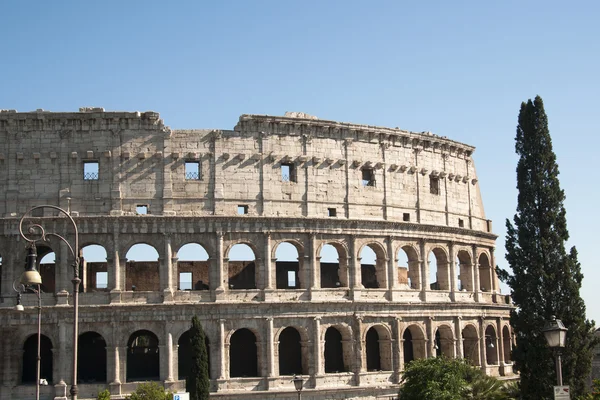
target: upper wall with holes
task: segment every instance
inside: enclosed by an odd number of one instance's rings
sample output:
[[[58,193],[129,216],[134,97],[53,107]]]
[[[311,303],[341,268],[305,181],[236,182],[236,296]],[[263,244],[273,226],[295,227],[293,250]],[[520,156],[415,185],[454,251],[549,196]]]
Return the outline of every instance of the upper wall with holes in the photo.
[[[426,132],[416,133],[403,130],[322,120],[299,113],[291,113],[284,117],[256,115],[242,115],[233,130],[170,130],[155,112],[106,112],[101,108],[81,108],[80,112],[58,113],[41,110],[22,113],[10,110],[0,110],[0,213],[4,217],[21,215],[31,206],[45,203],[58,205],[80,215],[238,215],[241,208],[249,216],[367,219],[440,225],[491,232],[491,223],[485,217],[472,155],[475,148]]]

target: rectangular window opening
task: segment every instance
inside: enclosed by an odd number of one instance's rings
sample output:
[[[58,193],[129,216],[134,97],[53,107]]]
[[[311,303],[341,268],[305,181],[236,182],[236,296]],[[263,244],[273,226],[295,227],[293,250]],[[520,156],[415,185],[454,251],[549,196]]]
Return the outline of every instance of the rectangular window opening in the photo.
[[[363,168],[362,171],[362,185],[363,187],[370,186],[375,186],[375,179],[374,170],[371,168]]]
[[[185,164],[185,179],[188,180],[200,180],[200,165],[198,161],[186,161]]]
[[[281,166],[281,176],[282,182],[297,182],[296,171],[295,164],[291,163],[282,163]]]
[[[96,289],[107,289],[108,287],[108,272],[96,272]]]
[[[462,228],[463,226],[464,228],[464,221],[463,219],[459,219],[458,222],[458,226]]]
[[[294,271],[287,271],[288,283],[288,287],[293,288],[297,287],[296,286],[296,272]]]
[[[403,213],[403,221],[405,222],[409,222],[410,220],[410,213]]]
[[[84,164],[84,171],[83,176],[84,180],[98,180],[99,178],[99,165],[98,161],[85,161]]]
[[[430,176],[430,193],[435,195],[439,195],[440,193],[440,191],[439,178],[437,177]]]
[[[248,205],[238,205],[237,209],[238,215],[244,215],[248,214]]]
[[[181,272],[179,275],[179,290],[192,290],[192,273],[190,272]]]
[[[148,214],[148,205],[137,205],[136,208],[136,213],[139,215],[144,215]]]
[[[337,212],[336,208],[328,208],[328,216],[331,217],[335,217],[337,216]]]

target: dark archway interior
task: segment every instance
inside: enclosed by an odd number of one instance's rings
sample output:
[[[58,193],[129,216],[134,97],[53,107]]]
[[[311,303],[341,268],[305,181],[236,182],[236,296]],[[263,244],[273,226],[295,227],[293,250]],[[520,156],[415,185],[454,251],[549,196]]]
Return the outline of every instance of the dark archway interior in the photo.
[[[23,356],[23,366],[22,383],[36,383],[37,363],[37,334],[29,337],[25,342]],[[41,335],[40,342],[40,354],[41,360],[40,379],[46,379],[50,384],[53,379],[53,368],[52,344],[50,339],[46,335]]]
[[[435,341],[434,345],[436,356],[437,357],[439,357],[443,355],[442,350],[441,340],[441,336],[439,330],[440,329],[437,329],[435,335]]]
[[[287,375],[302,374],[301,338],[299,333],[295,328],[289,327],[282,331],[279,337],[279,375]]]
[[[256,278],[255,280],[256,267],[254,261],[229,261],[229,280],[228,282],[231,289],[256,289]]]
[[[379,284],[377,278],[376,269],[376,265],[365,264],[361,264],[361,278],[363,287],[368,289],[373,288],[379,288]]]
[[[336,288],[341,286],[339,275],[339,263],[328,263],[320,262],[321,276],[321,288]]]
[[[411,333],[409,329],[406,329],[403,335],[403,351],[404,363],[405,365],[414,360],[414,356],[413,341],[412,343],[413,338]]]
[[[343,351],[342,334],[335,328],[331,327],[327,329],[325,336],[325,372],[328,373],[345,372],[345,369],[343,355]]]
[[[143,330],[138,331],[131,335],[128,343],[127,360],[127,382],[140,381],[159,380],[159,357],[158,338],[151,332]]]
[[[366,338],[366,345],[367,371],[377,371],[381,370],[380,348],[379,341],[379,335],[375,328],[370,328],[367,333]]]
[[[230,377],[258,377],[258,364],[256,338],[253,332],[246,328],[237,330],[231,337],[230,344]]]
[[[189,376],[192,366],[192,345],[191,340],[190,331],[188,330],[181,335],[178,342],[178,379],[185,380]],[[211,378],[211,372],[210,352],[209,341],[207,336],[205,336],[205,343],[207,354],[208,360],[207,358],[208,366],[209,378]]]
[[[106,382],[107,370],[106,342],[101,335],[95,332],[87,332],[79,336],[78,361],[78,383],[83,383]]]
[[[299,262],[278,261],[276,264],[276,289],[295,289],[301,287],[299,279]],[[289,276],[290,272],[294,274],[295,285],[290,285],[290,281]]]

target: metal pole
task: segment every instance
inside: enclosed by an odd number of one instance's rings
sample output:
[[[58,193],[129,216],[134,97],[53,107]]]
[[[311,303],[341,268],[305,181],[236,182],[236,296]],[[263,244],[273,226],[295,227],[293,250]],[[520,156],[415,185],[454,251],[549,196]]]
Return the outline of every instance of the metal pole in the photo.
[[[298,391],[298,400],[301,400],[301,393],[302,392]]]
[[[72,281],[74,289],[74,313],[73,336],[73,362],[72,385],[70,390],[71,398],[72,400],[76,400],[78,392],[77,383],[77,375],[78,341],[78,299],[79,287],[81,280],[79,277],[79,266],[77,260],[79,259],[77,258],[73,265],[74,270],[75,272]]]
[[[38,309],[38,319],[37,342],[37,357],[36,386],[36,400],[40,400],[40,390],[41,368],[41,289],[39,284],[37,285]]]
[[[562,386],[563,385],[562,376],[561,357],[560,351],[557,352],[556,363],[556,368],[557,380],[558,386]]]

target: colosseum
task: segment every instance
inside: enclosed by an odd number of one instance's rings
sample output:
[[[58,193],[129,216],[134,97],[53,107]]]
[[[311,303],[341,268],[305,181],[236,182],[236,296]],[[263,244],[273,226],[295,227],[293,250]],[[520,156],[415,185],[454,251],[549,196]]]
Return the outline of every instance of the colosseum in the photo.
[[[98,392],[108,388],[113,399],[123,399],[143,381],[157,381],[172,392],[183,392],[190,358],[189,331],[192,316],[199,316],[207,336],[212,397],[219,399],[296,399],[293,375],[303,378],[303,399],[391,399],[396,395],[405,365],[413,359],[442,355],[467,358],[491,375],[514,378],[510,354],[513,338],[508,319],[512,306],[509,296],[501,295],[495,269],[495,240],[490,219],[486,220],[473,158],[474,147],[429,133],[324,120],[302,113],[288,113],[284,116],[242,115],[233,130],[171,130],[155,112],[106,112],[101,108],[83,108],[78,112],[0,111],[0,250],[1,262],[0,345],[0,399],[29,399],[35,397],[38,299],[35,293],[22,294],[23,311],[17,310],[16,292],[27,254],[27,243],[19,233],[19,219],[37,205],[53,205],[67,210],[78,226],[80,263],[78,381],[79,399],[95,399]],[[66,244],[52,239],[37,244],[37,267],[42,276],[41,361],[41,399],[67,399],[72,381],[74,307],[72,257]],[[71,240],[76,236],[68,219],[52,208],[31,210],[31,220]]]

